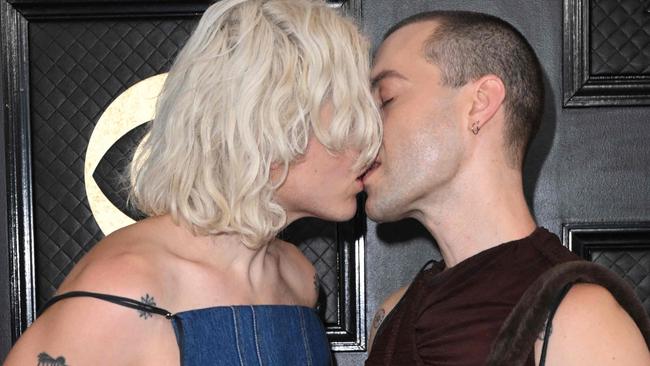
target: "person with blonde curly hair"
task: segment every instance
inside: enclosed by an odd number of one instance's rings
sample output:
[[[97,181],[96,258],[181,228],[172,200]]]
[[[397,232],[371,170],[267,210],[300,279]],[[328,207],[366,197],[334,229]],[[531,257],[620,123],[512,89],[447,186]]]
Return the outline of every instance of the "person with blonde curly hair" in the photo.
[[[106,236],[77,264],[32,326],[21,336],[4,365],[295,365],[330,365],[331,359],[326,334],[314,309],[318,294],[315,269],[296,246],[275,238],[278,233],[295,220],[310,216],[338,222],[352,218],[357,210],[356,195],[363,190],[362,174],[373,161],[381,140],[381,122],[370,90],[368,45],[353,23],[318,0],[223,0],[209,7],[172,66],[158,101],[156,116],[130,167],[131,203],[149,217]]]

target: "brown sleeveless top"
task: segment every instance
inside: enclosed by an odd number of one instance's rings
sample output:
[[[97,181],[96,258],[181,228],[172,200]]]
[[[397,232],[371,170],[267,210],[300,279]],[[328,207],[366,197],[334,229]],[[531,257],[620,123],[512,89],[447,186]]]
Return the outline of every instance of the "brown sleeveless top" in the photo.
[[[580,259],[560,244],[558,237],[543,228],[538,228],[528,237],[496,246],[471,257],[446,270],[443,262],[435,262],[431,268],[420,271],[400,301],[386,318],[377,333],[366,366],[386,365],[399,366],[429,365],[444,366],[455,366],[484,365],[492,343],[504,322],[525,291],[538,277],[556,264]],[[534,366],[532,348],[527,364]]]

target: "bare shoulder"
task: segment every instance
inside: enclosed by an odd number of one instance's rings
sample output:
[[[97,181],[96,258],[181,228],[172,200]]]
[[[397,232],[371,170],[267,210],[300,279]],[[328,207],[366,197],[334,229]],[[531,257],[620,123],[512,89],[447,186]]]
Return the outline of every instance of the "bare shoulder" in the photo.
[[[292,290],[300,300],[302,306],[314,307],[317,303],[320,284],[315,267],[296,245],[278,240],[273,243],[279,254],[279,265],[282,276]]]
[[[405,286],[401,288],[392,293],[389,297],[387,297],[382,305],[382,308],[386,310],[386,313],[390,313],[397,304],[402,298],[409,286]]]
[[[160,316],[90,297],[71,297],[55,303],[42,314],[37,319],[21,337],[6,360],[6,365],[43,364],[137,364],[143,354],[148,354],[146,347],[138,348],[143,342],[161,344],[156,342],[158,335],[174,334],[168,319]],[[134,233],[122,232],[104,239],[79,262],[58,290],[59,295],[73,291],[85,291],[120,296],[154,305],[166,292],[158,277],[158,265],[150,260],[130,243],[123,243]],[[59,363],[46,363],[42,360],[53,362],[58,359]]]
[[[608,290],[603,287],[592,284],[575,284],[560,304],[553,320],[546,361],[546,365],[630,365],[650,365],[650,354],[640,331],[631,317],[620,305]],[[535,347],[536,360],[540,361],[541,341],[537,341]]]
[[[164,250],[152,240],[143,235],[137,224],[112,234],[100,241],[73,269],[59,288],[57,294],[72,291],[85,291],[105,293],[128,297],[140,296],[140,292],[147,289],[151,291],[160,290],[164,283],[161,279],[161,275],[164,276],[165,260]]]
[[[409,286],[404,286],[391,294],[386,298],[382,304],[375,313],[371,327],[369,338],[369,349],[372,345],[377,331],[383,322],[386,316],[392,311],[402,298]]]

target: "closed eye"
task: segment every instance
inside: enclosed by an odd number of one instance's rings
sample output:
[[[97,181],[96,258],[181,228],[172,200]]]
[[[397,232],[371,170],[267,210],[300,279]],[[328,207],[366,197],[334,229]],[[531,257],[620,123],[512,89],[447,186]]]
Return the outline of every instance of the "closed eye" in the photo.
[[[382,101],[382,103],[380,107],[382,109],[383,109],[391,103],[394,99],[395,98],[391,98],[389,99],[388,99],[384,101]]]

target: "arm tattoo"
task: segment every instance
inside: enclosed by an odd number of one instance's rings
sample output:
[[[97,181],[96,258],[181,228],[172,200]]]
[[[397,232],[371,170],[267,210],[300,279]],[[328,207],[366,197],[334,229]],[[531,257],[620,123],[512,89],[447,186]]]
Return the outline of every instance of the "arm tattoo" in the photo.
[[[319,296],[320,292],[320,280],[318,276],[318,273],[316,273],[313,280],[314,282],[314,286],[317,297]]]
[[[382,308],[380,308],[377,312],[373,320],[372,328],[376,331],[379,328],[383,321],[385,317],[385,310]]]
[[[66,363],[65,358],[61,356],[57,357],[56,359],[50,356],[47,353],[43,352],[38,355],[38,362],[37,366],[67,366]]]
[[[141,302],[148,305],[152,306],[156,306],[156,304],[154,298],[149,296],[148,292],[146,295],[141,297]],[[152,316],[151,312],[144,310],[138,310],[139,314],[140,317],[146,320],[147,319]]]
[[[319,314],[321,309],[320,298],[320,280],[318,274],[319,273],[316,273],[313,279],[314,287],[316,295],[316,303],[314,307]]]

